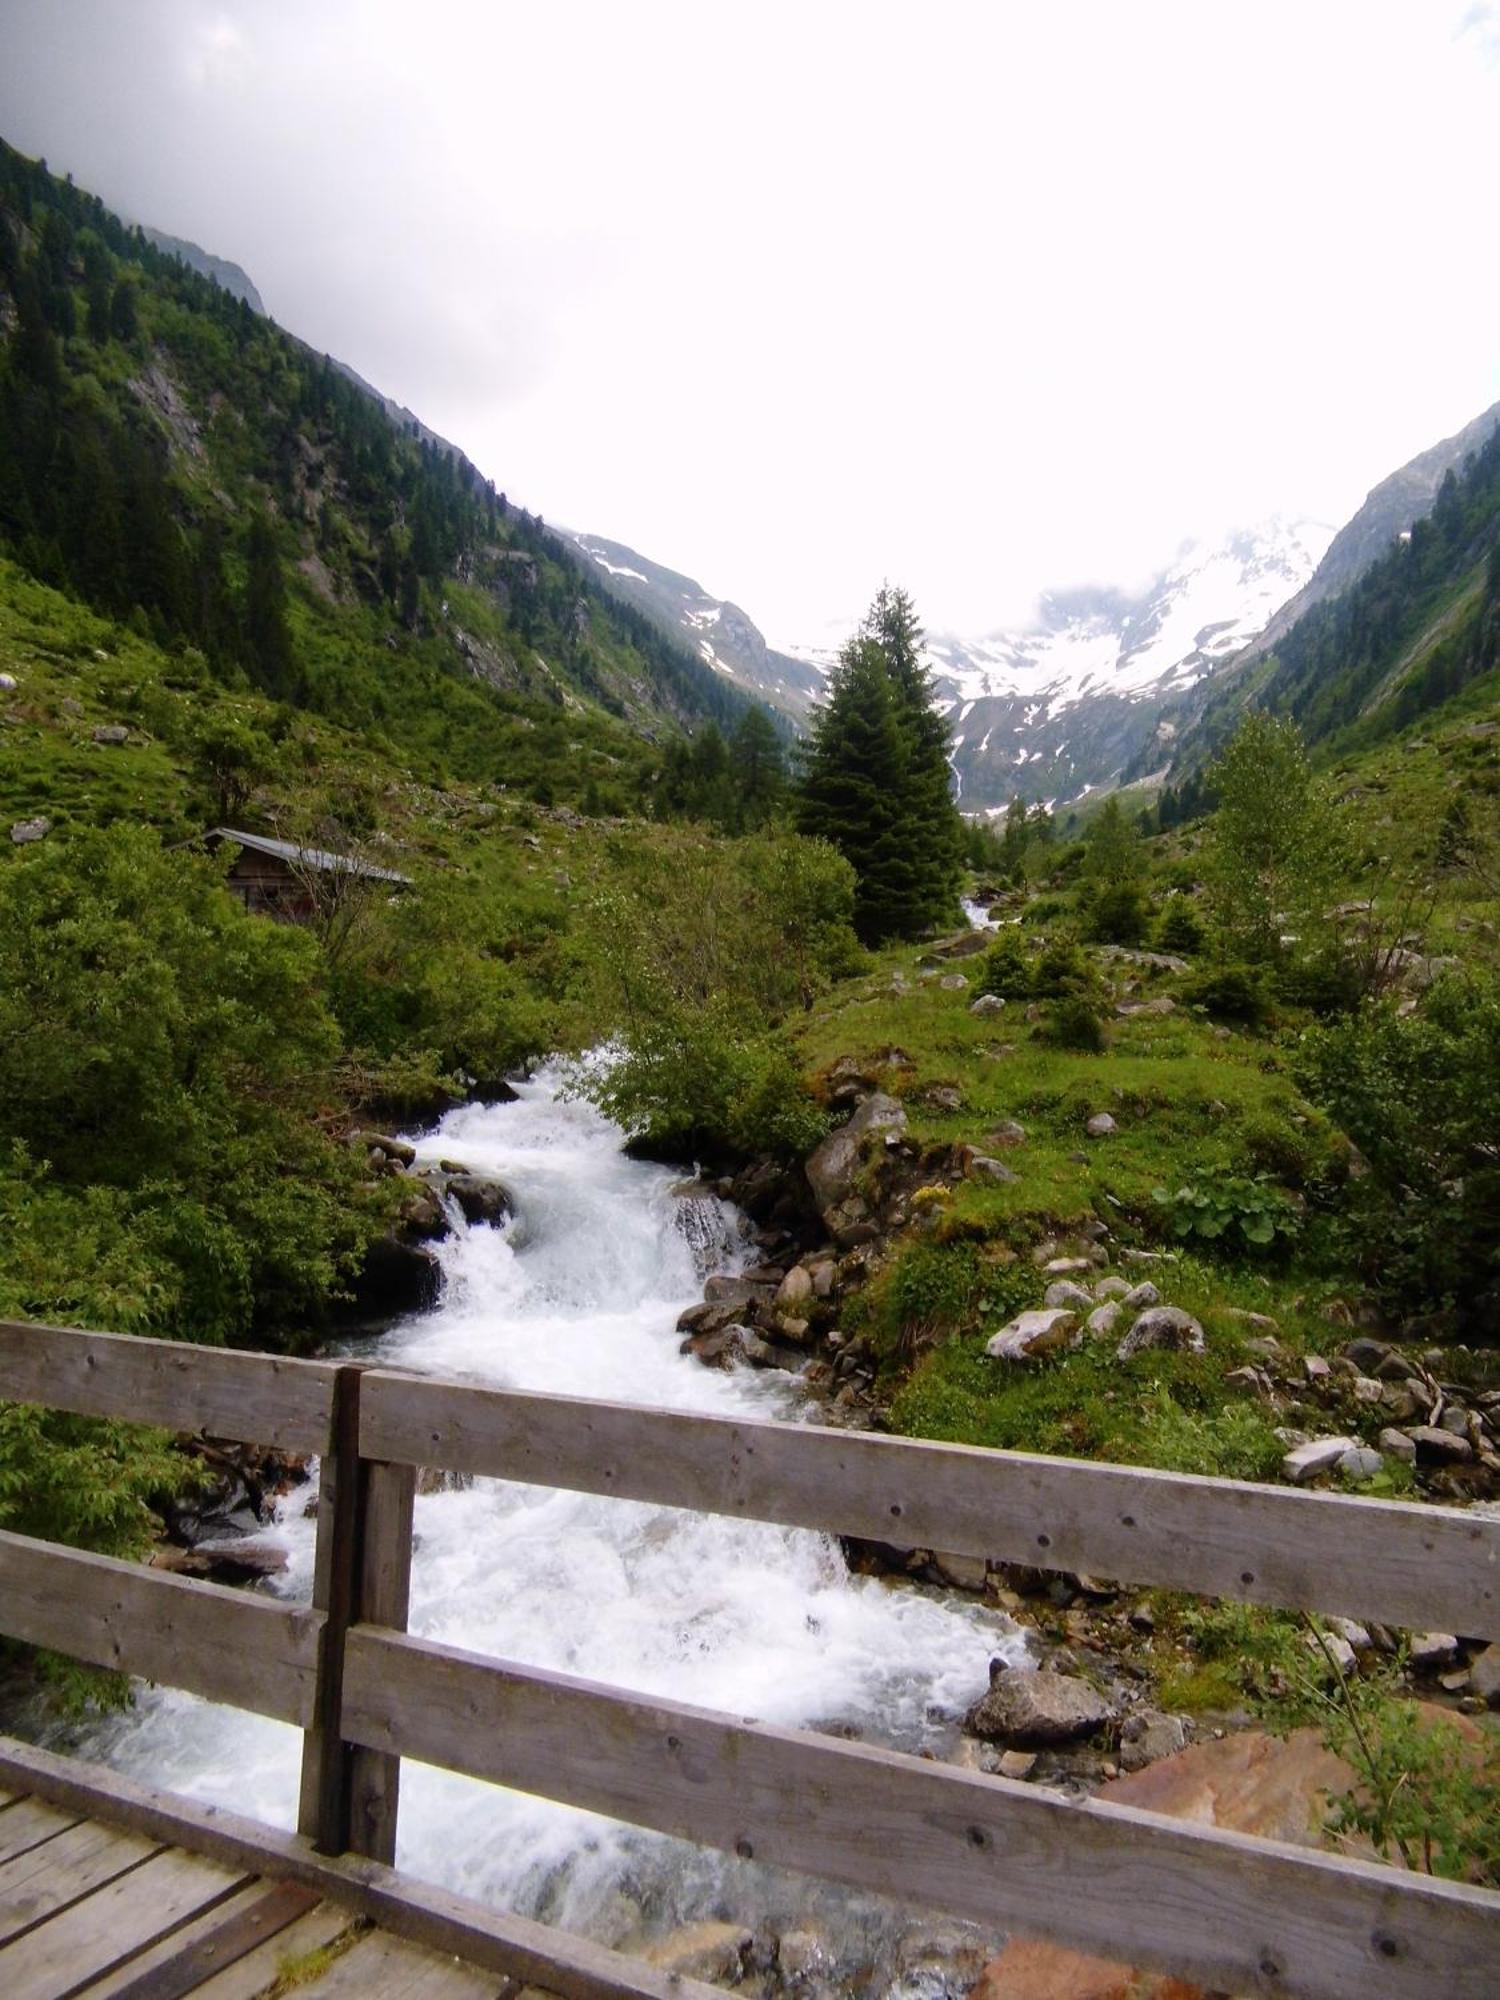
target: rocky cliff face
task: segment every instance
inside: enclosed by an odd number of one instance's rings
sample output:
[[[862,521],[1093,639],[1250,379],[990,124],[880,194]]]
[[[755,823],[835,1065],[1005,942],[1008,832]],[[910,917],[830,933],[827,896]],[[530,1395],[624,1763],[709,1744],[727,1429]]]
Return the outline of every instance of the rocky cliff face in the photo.
[[[595,569],[606,590],[635,607],[665,634],[679,641],[685,638],[695,653],[718,674],[798,722],[805,721],[824,684],[824,672],[816,662],[772,650],[751,618],[735,603],[715,598],[694,580],[654,562],[625,545],[594,535],[564,529],[561,533]]]

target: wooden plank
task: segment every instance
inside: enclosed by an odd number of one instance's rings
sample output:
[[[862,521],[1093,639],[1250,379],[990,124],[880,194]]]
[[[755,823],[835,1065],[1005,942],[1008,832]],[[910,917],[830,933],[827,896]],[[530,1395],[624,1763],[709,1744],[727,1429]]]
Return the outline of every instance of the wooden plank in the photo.
[[[224,1901],[243,1882],[243,1876],[171,1848],[160,1853],[0,1949],[0,1992],[9,2000],[65,2000],[145,1946],[206,1909]]]
[[[331,1364],[26,1322],[0,1321],[0,1395],[8,1400],[212,1435],[307,1453],[321,1452],[327,1444],[334,1368]]]
[[[83,1820],[45,1843],[0,1866],[0,1945],[143,1862],[161,1849],[159,1842]]]
[[[297,1990],[308,2000],[393,2000],[492,2000],[500,1983],[496,1975],[435,1954],[408,1941],[383,1932],[374,1932],[357,1942],[322,1975]]]
[[[0,1531],[0,1626],[8,1636],[108,1668],[118,1669],[297,1724],[305,1724],[312,1713],[321,1613],[303,1607]]]
[[[78,1814],[59,1810],[39,1799],[28,1798],[7,1812],[0,1820],[0,1863],[52,1839],[77,1822]]]
[[[287,1927],[319,1905],[318,1894],[299,1885],[253,1880],[205,1915],[189,1923],[85,1989],[83,2000],[178,2000],[201,1989],[203,1983],[283,1933]]]
[[[364,1530],[358,1614],[362,1622],[404,1632],[409,1612],[416,1468],[378,1463],[366,1464]],[[356,1747],[350,1765],[349,1844],[353,1851],[390,1865],[395,1860],[401,1760],[396,1756]]]
[[[345,1635],[356,1614],[362,1542],[364,1485],[359,1458],[360,1368],[341,1366],[335,1377],[329,1447],[321,1463],[312,1601],[324,1620],[319,1646],[314,1706],[304,1740],[300,1780],[298,1826],[324,1854],[342,1853],[349,1847],[350,1759],[340,1725]]]
[[[1493,2000],[1500,1961],[1500,1895],[1097,1802],[1066,1802],[1027,1786],[868,1746],[753,1723],[485,1658],[406,1636],[356,1626],[346,1643],[345,1728],[356,1740],[784,1867],[796,1868],[989,1926],[1016,1927],[1089,1951],[1177,1973],[1216,1991],[1305,1995],[1331,2000],[1381,2000]]]
[[[315,1909],[193,1989],[195,2000],[259,2000],[287,1967],[315,1952],[324,1951],[346,1935],[360,1920],[332,1904],[320,1903]],[[111,1996],[89,1989],[77,2000],[113,2000]]]
[[[1305,1608],[1477,1638],[1500,1638],[1500,1518],[1412,1503],[1369,1500],[1125,1467],[787,1424],[694,1415],[549,1395],[489,1390],[372,1369],[362,1385],[361,1450],[375,1457],[718,1513],[1241,1600]]]
[[[393,1932],[485,1967],[521,1984],[536,1984],[568,2000],[724,2000],[718,1988],[665,1972],[599,1945],[528,1919],[493,1911],[363,1857],[320,1857],[304,1839],[110,1772],[0,1736],[0,1782],[23,1786],[60,1806],[80,1809],[167,1841],[179,1841],[228,1864],[306,1883]]]

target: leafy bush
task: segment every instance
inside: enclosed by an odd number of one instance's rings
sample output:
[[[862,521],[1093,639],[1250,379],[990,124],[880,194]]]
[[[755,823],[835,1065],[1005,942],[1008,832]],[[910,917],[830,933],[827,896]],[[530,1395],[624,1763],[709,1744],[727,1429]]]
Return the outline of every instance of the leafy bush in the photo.
[[[1105,885],[1091,900],[1087,908],[1088,935],[1098,941],[1126,945],[1139,945],[1145,937],[1149,921],[1149,907],[1143,889],[1133,881]]]
[[[1252,1178],[1226,1174],[1184,1185],[1170,1193],[1164,1188],[1155,1189],[1153,1196],[1171,1235],[1179,1240],[1215,1244],[1242,1251],[1264,1252],[1288,1243],[1298,1234],[1298,1215],[1292,1205],[1260,1176]]]
[[[1157,945],[1162,951],[1190,956],[1202,949],[1204,938],[1203,926],[1191,902],[1182,894],[1174,894],[1170,899],[1157,933]]]
[[[1032,976],[1030,962],[1017,927],[1007,926],[998,933],[986,952],[982,964],[979,986],[981,992],[1009,999],[1030,997]]]
[[[1102,984],[1094,967],[1080,950],[1075,940],[1066,935],[1059,935],[1049,942],[1037,962],[1032,979],[1032,994],[1038,999],[1054,999],[1076,996],[1095,999],[1102,995]]]
[[[1500,984],[1476,977],[1441,981],[1418,1014],[1402,1019],[1390,1005],[1374,1007],[1304,1035],[1297,1056],[1298,1081],[1353,1141],[1368,1170],[1349,1179],[1340,1196],[1338,1228],[1343,1254],[1376,1290],[1398,1308],[1420,1312],[1449,1303],[1483,1327],[1500,1301],[1500,1165],[1493,1142],[1500,1127]]]
[[[1037,1029],[1037,1038],[1055,1047],[1085,1053],[1103,1053],[1108,1046],[1103,1016],[1097,1004],[1087,996],[1075,994],[1063,997],[1047,1008]]]
[[[697,835],[670,835],[644,850],[638,841],[618,856],[617,878],[593,900],[583,948],[599,1009],[620,1050],[614,1064],[579,1073],[578,1085],[654,1151],[682,1156],[725,1150],[795,1156],[817,1142],[827,1123],[805,1090],[780,1032],[786,1017],[805,1006],[859,952],[848,923],[853,904],[853,871],[827,844],[768,832],[738,842],[714,842]]]
[[[1262,1025],[1269,1011],[1268,999],[1260,976],[1252,966],[1238,964],[1218,964],[1189,976],[1180,991],[1184,1005],[1201,1009],[1213,1019],[1234,1021],[1251,1026]]]

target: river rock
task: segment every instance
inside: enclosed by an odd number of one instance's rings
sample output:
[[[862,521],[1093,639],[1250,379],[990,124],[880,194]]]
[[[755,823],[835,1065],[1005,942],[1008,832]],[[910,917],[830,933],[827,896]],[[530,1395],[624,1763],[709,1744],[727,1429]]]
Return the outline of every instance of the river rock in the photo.
[[[1282,1477],[1294,1485],[1303,1485],[1325,1472],[1332,1470],[1346,1453],[1358,1449],[1359,1441],[1353,1437],[1341,1436],[1315,1439],[1295,1447],[1284,1455],[1281,1466]]]
[[[967,1177],[974,1179],[986,1179],[1004,1184],[1014,1184],[1020,1178],[1010,1167],[994,1157],[974,1152],[969,1158],[966,1169]]]
[[[1161,1304],[1161,1295],[1158,1287],[1152,1282],[1147,1280],[1129,1289],[1122,1295],[1121,1304],[1128,1309],[1139,1312]]]
[[[1455,1635],[1442,1632],[1428,1632],[1412,1636],[1408,1653],[1409,1664],[1415,1669],[1430,1672],[1450,1664],[1458,1655],[1458,1641]]]
[[[356,1130],[350,1134],[350,1144],[362,1144],[371,1149],[379,1149],[389,1158],[400,1162],[403,1166],[412,1167],[416,1160],[416,1150],[412,1145],[393,1136],[365,1130]]]
[[[1096,1298],[1102,1301],[1123,1301],[1133,1289],[1127,1280],[1117,1275],[1110,1275],[1098,1281],[1094,1289]]]
[[[1367,1446],[1360,1445],[1344,1453],[1337,1461],[1337,1471],[1346,1478],[1361,1482],[1366,1481],[1376,1476],[1382,1469],[1384,1461],[1381,1453]]]
[[[1500,1706],[1500,1642],[1493,1642],[1477,1655],[1470,1665],[1470,1684],[1473,1692],[1493,1707]]]
[[[820,1211],[826,1212],[847,1199],[853,1192],[864,1162],[865,1144],[876,1135],[899,1136],[906,1128],[906,1114],[902,1106],[890,1096],[877,1091],[864,1099],[846,1123],[822,1141],[805,1162],[805,1173]]]
[[[752,1941],[752,1932],[744,1926],[729,1922],[707,1920],[687,1925],[648,1945],[642,1955],[648,1963],[673,1977],[732,1985],[740,1978]]]
[[[1462,1463],[1473,1459],[1473,1448],[1468,1439],[1436,1426],[1424,1425],[1411,1428],[1408,1433],[1415,1447],[1418,1461],[1428,1463]]]
[[[799,1309],[806,1306],[815,1294],[812,1275],[804,1265],[798,1264],[789,1269],[782,1279],[775,1295],[774,1304],[778,1312],[800,1316]]]
[[[354,1313],[360,1317],[385,1318],[428,1310],[439,1301],[443,1274],[436,1258],[424,1242],[411,1240],[400,1225],[377,1237],[367,1248],[353,1288]]]
[[[1026,1139],[1026,1129],[1016,1120],[1003,1120],[986,1135],[987,1143],[1001,1147],[1015,1147],[1024,1144]]]
[[[98,744],[111,747],[123,746],[129,739],[129,728],[123,725],[115,724],[97,726],[92,733],[92,740]]]
[[[1125,1772],[1133,1772],[1184,1749],[1187,1742],[1187,1725],[1182,1717],[1151,1710],[1139,1710],[1125,1722],[1121,1731],[1120,1763]]]
[[[1115,1719],[1114,1707],[1087,1682],[1075,1676],[1029,1668],[1014,1668],[996,1673],[987,1692],[967,1714],[964,1727],[981,1736],[1025,1747],[1037,1747],[1074,1741],[1090,1735]]]
[[[985,1352],[990,1358],[1021,1362],[1078,1345],[1078,1318],[1075,1312],[1062,1309],[1024,1311],[1003,1327],[986,1343]]]
[[[511,1217],[514,1205],[509,1192],[498,1180],[472,1172],[452,1175],[447,1182],[447,1192],[456,1200],[466,1219],[472,1225],[499,1226]]]
[[[244,1582],[284,1572],[288,1568],[289,1554],[285,1544],[270,1536],[248,1536],[201,1542],[190,1548],[171,1547],[157,1550],[150,1566],[179,1574],[216,1578],[230,1582]]]
[[[970,982],[965,975],[956,972],[945,975],[939,979],[938,983],[940,990],[951,991],[961,991],[967,989]]]
[[[44,839],[51,829],[52,823],[46,816],[34,816],[11,824],[10,835],[12,843],[18,845],[31,844]]]
[[[1101,1338],[1108,1338],[1115,1333],[1122,1309],[1118,1302],[1111,1300],[1096,1307],[1087,1317],[1086,1328],[1091,1335]]]
[[[1049,1308],[1066,1308],[1073,1311],[1086,1313],[1092,1310],[1094,1303],[1092,1295],[1072,1279],[1060,1279],[1049,1285],[1044,1293],[1044,1305]]]
[[[1158,1349],[1197,1353],[1204,1352],[1205,1342],[1202,1326],[1190,1315],[1177,1307],[1157,1306],[1140,1313],[1117,1351],[1116,1359],[1124,1363],[1143,1351]]]
[[[968,1010],[971,1015],[982,1018],[999,1014],[1004,1011],[1006,1003],[1003,997],[990,994],[982,994],[971,1003]]]
[[[1085,1131],[1089,1137],[1096,1138],[1107,1136],[1114,1133],[1117,1128],[1116,1122],[1112,1115],[1106,1112],[1100,1112],[1090,1117],[1086,1122]]]

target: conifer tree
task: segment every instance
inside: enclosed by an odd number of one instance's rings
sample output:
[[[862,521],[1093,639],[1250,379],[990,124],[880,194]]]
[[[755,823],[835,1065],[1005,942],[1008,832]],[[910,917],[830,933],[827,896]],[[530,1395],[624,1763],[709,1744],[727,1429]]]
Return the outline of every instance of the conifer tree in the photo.
[[[747,708],[731,739],[730,752],[739,824],[745,829],[758,828],[777,812],[785,791],[785,765],[781,746],[768,713],[757,703]]]
[[[897,720],[907,746],[902,806],[914,836],[913,860],[919,876],[924,914],[918,927],[955,916],[965,850],[963,822],[953,802],[949,728],[935,707],[930,680],[921,658],[922,632],[912,599],[903,589],[882,586],[865,621],[865,631],[880,647],[893,688]]]
[[[869,632],[858,632],[841,654],[806,759],[798,805],[798,831],[830,841],[854,868],[854,929],[867,944],[913,936],[929,921],[922,898],[922,873],[913,855],[921,835],[906,815],[908,751],[884,654]]]
[[[866,942],[913,935],[955,916],[964,850],[963,824],[952,799],[946,726],[936,710],[920,654],[921,632],[911,600],[903,590],[882,589],[855,638],[844,648],[808,752],[798,808],[799,830],[826,838],[842,851],[857,873],[855,928]]]

